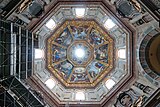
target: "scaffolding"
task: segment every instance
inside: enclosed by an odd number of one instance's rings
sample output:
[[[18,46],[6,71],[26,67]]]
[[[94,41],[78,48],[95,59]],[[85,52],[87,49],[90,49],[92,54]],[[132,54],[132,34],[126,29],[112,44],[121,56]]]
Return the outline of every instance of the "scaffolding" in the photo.
[[[21,81],[14,76],[11,76],[7,78],[2,81],[1,82],[1,86],[2,90],[0,92],[0,104],[3,104],[4,107],[43,107],[45,106],[43,102],[34,95],[33,91],[32,91],[27,87],[21,83]]]
[[[32,89],[32,90],[28,87],[25,86],[23,81],[32,75],[33,65],[33,52],[34,54],[33,48],[35,43],[34,42],[34,38],[32,33],[27,30],[23,29],[23,28],[12,23],[6,21],[0,20],[0,106],[7,107],[44,107],[45,105],[43,98],[38,92]]]
[[[0,74],[0,78],[4,78],[9,75],[16,75],[18,79],[25,79],[31,76],[32,75],[33,55],[33,34],[27,30],[23,29],[20,27],[15,25],[15,24],[7,22],[1,20],[0,23],[0,69],[1,73]]]

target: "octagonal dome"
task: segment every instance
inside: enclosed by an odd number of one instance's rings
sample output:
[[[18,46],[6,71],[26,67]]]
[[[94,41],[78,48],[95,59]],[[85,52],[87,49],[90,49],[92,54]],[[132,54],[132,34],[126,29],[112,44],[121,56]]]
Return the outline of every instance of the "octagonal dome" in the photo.
[[[82,20],[84,21],[65,21],[63,25],[59,27],[60,28],[56,31],[55,31],[53,35],[48,38],[47,47],[47,67],[54,75],[58,79],[67,87],[93,87],[99,83],[108,73],[113,67],[113,39],[100,27],[98,25],[95,21],[91,20],[86,21]]]
[[[82,92],[84,96],[83,101],[80,101],[83,107],[93,105],[99,107],[105,103],[112,100],[109,98],[115,98],[116,93],[125,86],[127,86],[129,81],[132,81],[134,78],[134,66],[135,61],[134,56],[132,53],[134,48],[132,44],[135,36],[134,30],[122,20],[115,16],[115,11],[110,11],[110,7],[107,2],[105,3],[100,1],[94,2],[85,2],[85,6],[82,6],[80,2],[76,1],[71,3],[71,1],[66,3],[58,2],[57,5],[51,5],[53,6],[49,13],[47,13],[39,20],[37,22],[36,26],[32,26],[35,33],[40,35],[39,38],[40,39],[39,43],[40,47],[45,53],[45,57],[40,60],[36,59],[34,64],[35,68],[34,74],[32,82],[36,82],[37,86],[43,86],[42,90],[46,93],[46,99],[51,99],[56,102],[59,106],[63,106],[67,104],[67,102],[76,106],[79,101],[76,96],[77,92]],[[76,64],[74,60],[74,56],[82,60],[87,52],[88,51],[92,51],[91,52],[86,59],[88,63],[77,64]],[[54,80],[53,84],[57,84],[51,89],[48,89],[45,83],[50,78]],[[84,13],[83,17],[78,17],[75,10],[80,8],[83,8],[85,13]],[[52,49],[57,49],[64,54],[59,54],[55,61],[53,59],[54,55],[55,55]],[[96,73],[92,73],[92,70],[101,64],[105,66]],[[72,69],[68,71],[64,69],[61,73],[60,71],[64,63],[68,63],[66,69]],[[67,42],[66,38],[60,38],[61,35],[66,35],[67,34],[69,39]],[[77,47],[78,45],[78,50],[71,51],[71,48]],[[98,54],[105,50],[107,54]],[[73,53],[73,57],[69,57],[69,52]],[[82,49],[83,47],[88,47],[87,51]],[[65,75],[65,71],[69,73],[69,75]],[[87,77],[84,81],[81,77]],[[48,26],[48,22],[53,27]],[[85,45],[81,46],[82,41]],[[66,41],[61,43],[60,44],[61,40]],[[96,61],[100,63],[95,65]],[[105,55],[105,58],[100,58]],[[90,69],[91,66],[93,69]],[[59,51],[55,51],[56,53]]]

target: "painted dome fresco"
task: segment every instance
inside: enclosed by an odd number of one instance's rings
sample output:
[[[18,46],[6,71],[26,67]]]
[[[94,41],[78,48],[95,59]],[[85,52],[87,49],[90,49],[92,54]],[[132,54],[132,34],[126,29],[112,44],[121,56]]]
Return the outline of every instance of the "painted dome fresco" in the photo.
[[[61,81],[66,87],[93,87],[103,79],[113,67],[113,39],[100,27],[99,27],[97,23],[93,21],[65,21],[63,25],[54,32],[52,36],[49,37],[47,41],[47,68],[53,73],[55,77]]]

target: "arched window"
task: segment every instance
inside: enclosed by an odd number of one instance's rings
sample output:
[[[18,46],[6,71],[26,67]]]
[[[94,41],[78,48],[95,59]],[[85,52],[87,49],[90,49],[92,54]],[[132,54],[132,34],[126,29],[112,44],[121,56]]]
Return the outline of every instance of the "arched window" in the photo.
[[[45,26],[49,29],[52,30],[55,28],[56,24],[54,20],[52,19],[50,19],[46,24]]]
[[[76,17],[80,18],[84,17],[85,13],[85,8],[75,8],[75,11]]]
[[[111,19],[107,19],[105,23],[104,22],[104,27],[109,30],[111,29],[116,25]]]
[[[109,89],[110,89],[115,85],[115,81],[111,80],[113,79],[108,79],[105,83],[106,87]]]
[[[42,58],[44,54],[43,50],[39,49],[35,49],[35,59],[38,59]]]
[[[118,57],[124,59],[126,58],[126,49],[119,49],[118,52]]]
[[[79,91],[75,93],[75,100],[85,100],[85,93],[83,91]]]
[[[53,89],[54,88],[56,84],[54,80],[52,78],[48,79],[45,83],[46,85],[49,89]]]

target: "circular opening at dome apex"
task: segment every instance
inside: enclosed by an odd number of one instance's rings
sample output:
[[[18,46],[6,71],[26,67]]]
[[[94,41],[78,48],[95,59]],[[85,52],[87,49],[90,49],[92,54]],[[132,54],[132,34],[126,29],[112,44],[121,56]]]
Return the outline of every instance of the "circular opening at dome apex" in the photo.
[[[82,48],[76,48],[75,51],[75,56],[78,58],[84,58],[85,54],[85,50]]]

